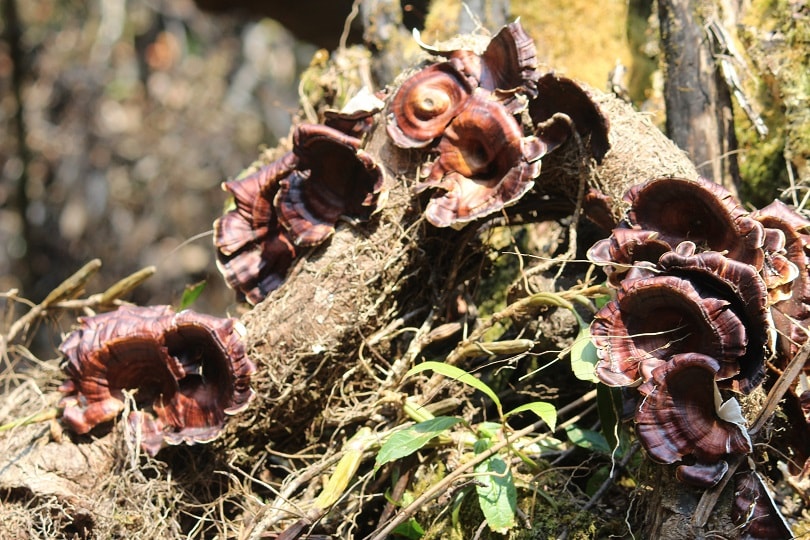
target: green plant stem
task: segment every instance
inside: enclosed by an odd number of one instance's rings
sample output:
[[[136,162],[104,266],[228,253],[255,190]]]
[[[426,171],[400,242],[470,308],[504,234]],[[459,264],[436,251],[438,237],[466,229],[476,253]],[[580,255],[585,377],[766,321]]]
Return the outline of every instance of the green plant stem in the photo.
[[[60,417],[63,409],[58,407],[53,407],[48,409],[41,411],[20,419],[15,420],[6,424],[0,425],[0,432],[4,432],[19,427],[46,421]]]
[[[513,433],[511,436],[507,435],[504,439],[460,466],[440,481],[430,487],[405,508],[393,517],[387,525],[368,536],[365,540],[386,540],[395,528],[406,521],[428,502],[446,492],[454,482],[474,470],[475,466],[485,461],[511,444],[519,438],[527,435],[547,425],[543,420],[539,420],[533,424]]]

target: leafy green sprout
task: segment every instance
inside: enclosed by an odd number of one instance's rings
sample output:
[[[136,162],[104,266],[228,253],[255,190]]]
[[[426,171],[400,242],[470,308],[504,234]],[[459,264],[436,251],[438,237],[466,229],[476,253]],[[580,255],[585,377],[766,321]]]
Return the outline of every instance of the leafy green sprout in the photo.
[[[536,415],[554,431],[557,423],[557,410],[552,404],[540,401],[529,402],[505,413],[497,393],[490,386],[466,371],[448,363],[428,361],[415,366],[406,374],[406,378],[427,371],[456,380],[481,392],[491,400],[497,409],[499,423],[486,422],[478,425],[475,431],[461,418],[449,416],[435,417],[406,399],[405,410],[417,423],[394,432],[382,442],[376,457],[375,470],[388,463],[415,453],[436,439],[446,444],[449,430],[461,424],[475,433],[471,443],[475,453],[479,454],[492,447],[499,434],[509,430],[508,417],[528,410]],[[474,466],[475,486],[479,505],[491,530],[504,534],[516,525],[517,497],[515,482],[510,466],[498,452]],[[572,425],[566,427],[566,433],[571,443],[592,451],[614,456],[623,453],[627,446],[627,440],[617,428],[619,424],[618,413],[621,401],[615,390],[597,384],[597,397],[600,420],[605,430],[604,434]],[[572,346],[561,354],[570,353],[571,367],[575,376],[581,380],[598,383],[594,373],[597,355],[590,338],[589,325],[577,312],[572,302],[555,293],[539,293],[530,301],[569,309],[576,319],[580,330]],[[512,443],[506,445],[506,451],[517,456],[533,469],[538,466]],[[412,517],[404,529],[417,538],[415,526],[421,528]],[[575,297],[574,302],[593,304],[586,298]],[[454,506],[454,513],[461,501],[458,497]],[[597,306],[607,298],[596,298]]]

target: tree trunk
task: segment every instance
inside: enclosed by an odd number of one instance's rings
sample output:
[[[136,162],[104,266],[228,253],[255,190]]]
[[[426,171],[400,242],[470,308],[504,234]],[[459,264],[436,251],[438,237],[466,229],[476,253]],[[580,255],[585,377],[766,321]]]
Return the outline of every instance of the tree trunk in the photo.
[[[707,21],[710,8],[695,0],[660,0],[658,4],[662,46],[665,64],[665,81],[664,94],[666,106],[666,128],[668,136],[680,147],[686,151],[702,175],[736,193],[740,182],[735,150],[737,146],[729,90],[720,75],[714,60],[704,25]]]

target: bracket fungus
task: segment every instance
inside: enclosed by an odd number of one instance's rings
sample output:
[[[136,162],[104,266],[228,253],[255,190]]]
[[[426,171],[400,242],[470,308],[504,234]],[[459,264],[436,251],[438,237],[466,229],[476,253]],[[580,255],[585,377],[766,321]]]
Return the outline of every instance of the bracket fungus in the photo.
[[[724,379],[736,375],[739,371],[736,360],[745,353],[747,344],[746,331],[741,320],[730,308],[730,302],[696,286],[688,280],[668,275],[629,280],[621,285],[616,300],[608,303],[596,314],[591,327],[592,337],[600,355],[596,370],[601,381],[610,386],[634,386],[644,381],[642,375],[658,362],[679,353],[698,352],[723,360],[722,366],[718,368],[718,377]]]
[[[517,121],[500,104],[475,94],[467,106],[448,127],[437,146],[439,156],[430,167],[426,180],[413,187],[417,193],[436,186],[444,192],[432,198],[424,212],[429,222],[437,226],[461,224],[490,214],[516,201],[532,187],[540,168],[539,158],[545,154],[546,145],[534,137],[523,137]]]
[[[786,337],[781,342],[785,358],[791,358],[808,338],[806,328],[810,322],[810,259],[807,254],[810,250],[810,221],[796,211],[779,201],[774,202],[756,211],[752,215],[767,228],[780,231],[785,238],[784,249],[784,257],[796,270],[796,277],[793,281],[781,280],[785,282],[780,287],[783,293],[773,303],[772,310],[775,323],[780,333]],[[779,274],[780,266],[769,257],[766,261],[766,271],[770,274]]]
[[[632,388],[638,396],[634,418],[637,435],[650,456],[658,462],[678,464],[676,476],[685,483],[707,488],[726,475],[725,457],[753,451],[737,401],[729,393],[749,394],[764,382],[768,360],[778,367],[795,347],[795,341],[810,314],[806,301],[808,269],[806,234],[810,224],[802,216],[778,203],[749,214],[727,190],[705,179],[658,178],[630,187],[623,199],[629,206],[623,221],[614,228],[609,238],[596,242],[587,253],[590,261],[602,267],[617,295],[595,315],[590,331],[599,356],[595,369],[597,377],[606,385]]]
[[[375,210],[384,182],[383,170],[372,157],[359,148],[362,140],[325,125],[302,124],[297,127],[293,136],[293,150],[246,177],[223,183],[222,188],[231,193],[235,203],[233,208],[214,222],[214,243],[217,250],[217,265],[229,286],[238,291],[250,304],[255,304],[281,285],[301,246],[313,246],[322,243],[334,232],[335,226],[341,215],[366,221]]]
[[[691,180],[667,177],[654,179],[630,188],[624,196],[624,201],[631,206],[627,214],[627,221],[633,228],[656,231],[660,240],[664,241],[673,247],[685,240],[689,240],[701,248],[721,252],[726,251],[728,257],[761,269],[764,259],[763,244],[765,235],[762,225],[751,217],[733,195],[720,185],[705,179]]]
[[[127,419],[136,430],[143,449],[153,456],[165,445],[207,443],[219,435],[228,416],[244,411],[254,395],[249,383],[256,366],[245,354],[240,323],[236,319],[214,317],[187,310],[176,313],[168,306],[141,307],[126,306],[114,311],[80,319],[80,327],[67,336],[59,348],[65,357],[62,367],[69,378],[59,388],[66,394],[59,405],[64,408],[63,419],[69,428],[78,434],[85,434],[97,426],[113,420],[126,408],[126,392],[131,392],[135,407]]]
[[[384,176],[381,168],[370,155],[359,149],[361,140],[324,125],[302,124],[296,128],[293,138],[293,151],[298,158],[296,170],[279,182],[281,186],[274,203],[279,222],[289,233],[296,245],[310,246],[320,244],[333,233],[336,222],[344,215],[359,219],[368,219],[376,207],[377,197],[382,189]]]
[[[402,148],[422,148],[436,159],[425,169],[425,178],[413,187],[417,193],[430,189],[436,190],[425,211],[426,219],[435,226],[460,228],[469,222],[492,214],[516,202],[531,190],[540,172],[540,158],[563,143],[576,131],[590,138],[594,158],[601,160],[607,150],[607,121],[585,91],[575,81],[537,72],[535,44],[517,21],[504,27],[482,48],[469,44],[447,49],[422,45],[425,50],[443,59],[417,71],[403,81],[388,105],[386,129],[394,144]]]
[[[229,286],[237,291],[253,304],[257,303],[282,283],[289,267],[296,254],[296,249],[288,233],[280,226],[274,213],[273,202],[279,188],[279,180],[291,174],[297,162],[296,156],[290,152],[274,162],[243,178],[222,183],[222,188],[232,194],[235,207],[214,221],[214,243],[217,250],[217,266]]]
[[[282,284],[301,247],[315,246],[328,239],[340,217],[368,221],[384,198],[384,169],[364,148],[368,134],[379,125],[397,148],[418,150],[424,176],[413,181],[414,193],[435,190],[425,210],[426,220],[438,227],[463,227],[466,223],[489,216],[516,202],[531,190],[539,174],[541,157],[564,143],[575,132],[589,140],[594,159],[601,160],[608,148],[607,120],[585,90],[574,81],[537,71],[536,46],[517,21],[502,28],[484,47],[441,49],[421,44],[437,61],[430,61],[404,79],[384,99],[366,89],[348,102],[346,110],[326,112],[323,124],[299,124],[293,133],[291,152],[244,178],[223,183],[223,189],[231,193],[236,205],[214,223],[218,265],[228,284],[253,305]]]
[[[652,388],[638,407],[635,417],[637,435],[650,456],[656,461],[669,464],[689,458],[700,464],[712,465],[729,456],[747,454],[753,450],[737,400],[733,398],[723,403],[714,378],[721,367],[719,362],[710,356],[694,353],[672,355],[669,361],[655,368],[651,374]],[[713,467],[708,467],[709,474],[704,477],[698,474],[681,475],[695,483],[713,485],[718,479]]]
[[[444,62],[427,66],[404,81],[393,96],[389,104],[391,121],[386,126],[387,132],[396,145],[403,148],[421,148],[427,146],[443,134],[447,126],[463,108],[472,93],[472,89],[454,63]]]
[[[761,476],[755,471],[748,470],[740,472],[735,475],[735,488],[732,509],[732,520],[739,529],[742,537],[747,540],[778,540],[794,538],[791,528],[782,515],[770,492],[764,483]]]

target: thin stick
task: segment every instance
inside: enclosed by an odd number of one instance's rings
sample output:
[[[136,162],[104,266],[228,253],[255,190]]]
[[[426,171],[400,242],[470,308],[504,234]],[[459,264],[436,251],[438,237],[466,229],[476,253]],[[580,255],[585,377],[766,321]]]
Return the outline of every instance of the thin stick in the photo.
[[[13,341],[22,329],[28,326],[48,309],[52,305],[66,298],[71,297],[86,284],[86,282],[101,268],[101,261],[98,259],[93,259],[64,281],[52,291],[42,302],[35,306],[13,324],[6,336],[6,342],[9,343]]]

